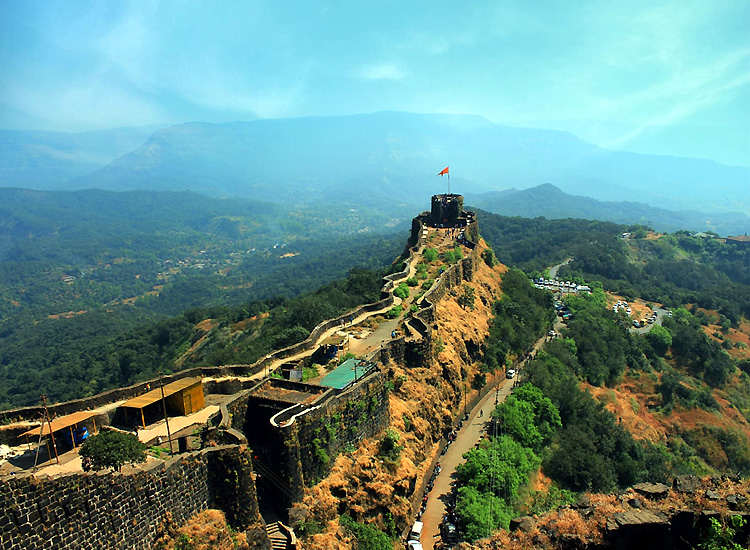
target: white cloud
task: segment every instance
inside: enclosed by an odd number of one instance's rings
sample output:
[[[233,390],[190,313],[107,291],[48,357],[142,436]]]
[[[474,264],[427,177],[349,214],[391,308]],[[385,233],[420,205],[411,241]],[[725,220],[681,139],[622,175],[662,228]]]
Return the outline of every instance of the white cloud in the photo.
[[[66,131],[82,131],[110,127],[143,125],[168,120],[168,116],[158,105],[141,97],[137,94],[128,93],[117,87],[103,85],[99,83],[75,82],[59,88],[52,95],[45,89],[17,87],[8,90],[6,97],[8,105],[14,110],[26,114],[30,118],[38,121],[41,127]]]
[[[381,63],[383,64],[368,65],[360,68],[356,71],[355,75],[359,78],[367,80],[402,80],[407,76],[407,72],[402,67],[397,64],[389,63]]]

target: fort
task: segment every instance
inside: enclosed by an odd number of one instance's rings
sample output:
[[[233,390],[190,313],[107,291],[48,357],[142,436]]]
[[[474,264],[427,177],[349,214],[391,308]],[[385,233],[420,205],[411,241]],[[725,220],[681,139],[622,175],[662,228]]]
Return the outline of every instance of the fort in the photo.
[[[306,488],[326,476],[335,457],[344,449],[381,434],[390,423],[386,364],[396,363],[413,368],[430,367],[434,360],[435,304],[454,289],[473,278],[477,261],[478,224],[473,213],[464,211],[462,195],[434,195],[430,211],[415,217],[403,259],[404,269],[385,277],[380,299],[317,325],[306,340],[272,353],[252,365],[227,365],[186,369],[172,375],[74,401],[49,405],[48,414],[56,418],[75,418],[75,428],[87,427],[88,431],[134,422],[143,429],[138,435],[150,445],[148,425],[159,417],[161,407],[175,415],[203,409],[204,397],[209,415],[198,425],[187,425],[170,435],[179,448],[168,461],[150,461],[144,466],[127,466],[120,472],[90,474],[77,471],[50,474],[54,467],[17,468],[0,478],[0,550],[40,547],[53,548],[149,548],[168,522],[179,525],[204,508],[221,508],[234,528],[245,532],[258,548],[271,547],[261,509],[268,509],[281,519]],[[321,348],[335,339],[342,327],[353,326],[372,316],[381,315],[400,302],[393,290],[413,274],[431,233],[440,232],[464,252],[458,260],[440,271],[433,285],[416,301],[416,310],[404,312],[398,321],[400,330],[365,354],[336,368],[317,384],[301,382],[296,375],[321,355]],[[44,411],[39,406],[0,412],[0,443],[12,442]],[[414,484],[407,495],[416,508],[422,489]],[[294,533],[282,525],[286,547],[294,547]],[[52,433],[60,438],[69,430],[74,443],[72,422]],[[161,399],[160,389],[167,389],[168,397]],[[192,378],[200,381],[196,395]],[[83,417],[68,417],[86,411]]]

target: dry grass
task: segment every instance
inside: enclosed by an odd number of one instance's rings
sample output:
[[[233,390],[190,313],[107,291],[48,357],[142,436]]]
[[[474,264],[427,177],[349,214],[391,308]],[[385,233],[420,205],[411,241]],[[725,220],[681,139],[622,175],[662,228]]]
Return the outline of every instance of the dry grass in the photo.
[[[476,293],[475,310],[463,310],[449,292],[436,306],[438,323],[437,335],[445,346],[436,361],[428,368],[391,364],[385,366],[388,378],[399,383],[390,396],[391,427],[400,434],[399,444],[404,446],[399,460],[394,464],[381,460],[377,455],[378,440],[366,440],[355,452],[337,457],[329,475],[314,487],[307,489],[303,502],[295,507],[294,516],[315,519],[324,523],[324,532],[304,539],[303,544],[309,550],[351,547],[351,543],[340,530],[336,518],[344,510],[357,520],[371,523],[384,530],[383,518],[390,512],[397,524],[405,525],[413,521],[409,499],[414,487],[420,486],[427,466],[437,453],[437,444],[462,402],[462,387],[478,370],[477,355],[488,332],[492,305],[500,296],[500,276],[507,269],[501,265],[491,268],[479,260],[472,283]],[[486,245],[481,243],[478,253],[482,253]],[[404,423],[404,416],[409,419],[408,426]]]
[[[207,510],[198,514],[182,527],[175,530],[167,528],[167,533],[163,535],[156,541],[154,548],[160,550],[172,550],[186,548],[193,550],[245,550],[251,548],[247,543],[245,533],[234,533],[228,526],[223,512],[216,510]]]

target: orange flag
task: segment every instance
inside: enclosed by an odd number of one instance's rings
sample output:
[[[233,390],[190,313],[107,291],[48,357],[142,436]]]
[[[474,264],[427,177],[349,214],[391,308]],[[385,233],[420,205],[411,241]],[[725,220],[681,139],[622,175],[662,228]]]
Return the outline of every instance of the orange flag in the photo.
[[[449,173],[449,168],[447,165],[441,172],[436,175],[441,175],[441,176]]]

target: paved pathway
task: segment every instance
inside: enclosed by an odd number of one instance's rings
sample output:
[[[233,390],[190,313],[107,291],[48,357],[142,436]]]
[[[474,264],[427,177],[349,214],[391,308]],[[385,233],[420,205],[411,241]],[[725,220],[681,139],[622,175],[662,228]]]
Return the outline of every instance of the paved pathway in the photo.
[[[472,449],[477,442],[483,439],[493,410],[495,406],[496,392],[491,390],[469,413],[469,420],[465,421],[454,442],[450,445],[440,461],[441,471],[434,481],[433,489],[430,491],[426,507],[421,519],[423,526],[421,541],[424,549],[432,549],[440,539],[440,525],[445,512],[444,498],[451,492],[451,485],[456,467],[464,461],[463,454]],[[510,393],[513,384],[512,380],[503,379],[499,385],[497,395],[498,403],[503,402]]]
[[[354,337],[349,328],[358,325],[368,318],[386,313],[391,307],[402,304],[401,298],[394,297],[394,304],[379,310],[362,313],[350,323],[340,326],[332,327],[321,334],[312,348],[274,361],[259,372],[242,379],[260,380],[283,364],[307,357],[315,352],[319,343],[334,335],[342,335],[352,334],[349,342],[349,351],[359,356],[365,355],[377,349],[386,341],[391,339],[392,332],[397,329],[401,318],[384,321],[376,329],[362,339]],[[416,266],[422,250],[421,248],[413,257],[410,263],[407,278],[415,276]],[[209,379],[219,379],[223,377],[210,377]]]
[[[654,325],[661,325],[663,321],[668,315],[668,311],[661,308],[655,307],[654,310],[657,314],[657,318],[653,324],[648,324],[644,327],[637,328],[635,327],[630,327],[630,332],[633,333],[645,334],[651,331]]]
[[[557,279],[557,273],[560,267],[561,267],[570,263],[573,259],[574,258],[568,258],[561,263],[549,268],[549,278],[552,279]]]
[[[423,526],[421,541],[424,549],[431,549],[441,540],[440,533],[440,527],[445,511],[444,501],[450,492],[455,470],[458,465],[464,462],[463,454],[472,448],[484,437],[489,423],[491,414],[495,407],[497,398],[497,403],[502,403],[511,392],[514,381],[519,381],[523,374],[522,367],[526,360],[522,360],[514,367],[521,370],[516,380],[501,379],[497,384],[495,391],[490,391],[469,413],[469,419],[458,433],[455,441],[451,444],[440,462],[441,466],[441,471],[434,481],[433,489],[429,493],[426,507],[421,519]],[[550,338],[546,335],[537,340],[530,351],[535,355]],[[564,324],[556,316],[553,327],[558,333]]]

